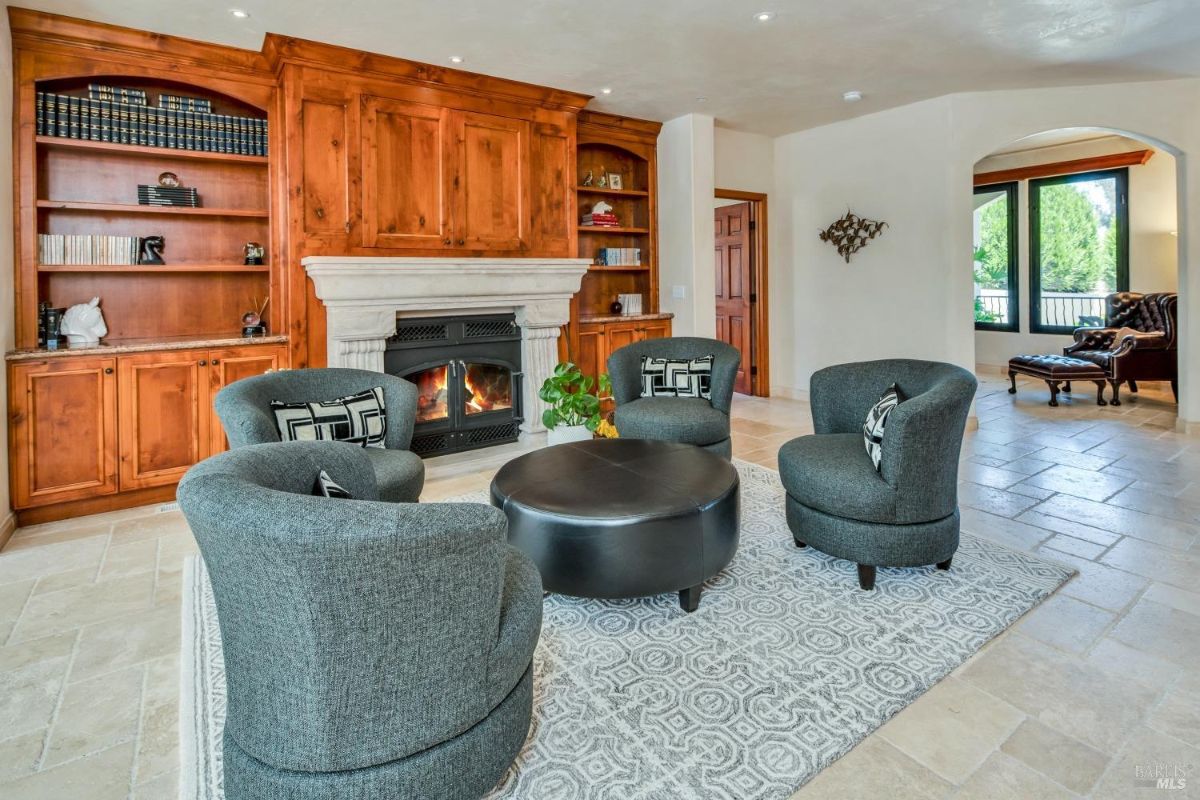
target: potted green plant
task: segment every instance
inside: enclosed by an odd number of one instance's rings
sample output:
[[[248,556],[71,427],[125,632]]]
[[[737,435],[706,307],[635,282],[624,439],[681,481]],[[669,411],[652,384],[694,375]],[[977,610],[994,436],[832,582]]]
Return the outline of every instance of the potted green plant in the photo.
[[[542,420],[548,431],[548,443],[552,445],[589,439],[600,423],[600,397],[592,392],[592,388],[598,384],[599,392],[606,396],[611,390],[611,384],[606,374],[600,376],[598,382],[589,376],[585,376],[577,366],[569,361],[557,365],[552,375],[545,380],[539,392],[539,398],[550,406],[543,412]]]

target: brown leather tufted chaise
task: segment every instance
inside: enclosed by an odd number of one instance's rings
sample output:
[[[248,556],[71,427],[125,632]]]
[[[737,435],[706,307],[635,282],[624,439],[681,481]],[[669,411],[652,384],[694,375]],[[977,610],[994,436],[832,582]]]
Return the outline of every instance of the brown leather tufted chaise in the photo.
[[[1178,400],[1177,345],[1177,293],[1155,293],[1117,292],[1106,296],[1106,325],[1101,328],[1079,328],[1074,331],[1075,342],[1064,349],[1063,355],[1092,362],[1104,369],[1112,389],[1111,405],[1120,405],[1119,387],[1122,382],[1129,382],[1131,391],[1137,392],[1137,380],[1154,380],[1169,381]],[[1118,342],[1117,335],[1122,328],[1134,330],[1133,334],[1125,333]]]

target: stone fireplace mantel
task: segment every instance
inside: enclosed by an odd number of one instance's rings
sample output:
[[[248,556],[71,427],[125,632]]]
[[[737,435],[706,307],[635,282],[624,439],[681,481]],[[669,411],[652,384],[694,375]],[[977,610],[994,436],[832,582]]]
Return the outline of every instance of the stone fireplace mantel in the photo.
[[[327,309],[328,366],[384,371],[386,340],[394,333],[397,317],[442,316],[470,313],[514,313],[522,331],[522,349],[524,432],[544,431],[541,421],[543,405],[536,392],[558,361],[558,338],[561,327],[569,322],[571,297],[577,292],[590,262],[586,259],[508,258],[446,258],[310,256],[301,261],[314,284],[316,295]]]

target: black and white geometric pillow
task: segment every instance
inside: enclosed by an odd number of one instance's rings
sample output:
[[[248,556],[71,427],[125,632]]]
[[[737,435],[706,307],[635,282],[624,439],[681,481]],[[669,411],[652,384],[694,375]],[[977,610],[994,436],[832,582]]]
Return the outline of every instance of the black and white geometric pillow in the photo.
[[[375,387],[359,393],[327,401],[291,403],[276,400],[270,403],[282,441],[340,441],[358,444],[364,447],[383,448],[386,435],[386,420],[383,387]]]
[[[881,471],[882,445],[886,423],[891,413],[903,399],[897,386],[893,383],[870,409],[863,427],[863,433],[866,450],[869,455],[876,470]]]
[[[713,354],[704,357],[688,360],[675,360],[642,356],[641,369],[642,386],[641,397],[686,397],[711,399],[711,376],[714,359]]]
[[[333,481],[325,470],[320,470],[319,474],[315,483],[313,491],[313,496],[320,496],[337,499],[353,499],[352,496],[345,488]]]

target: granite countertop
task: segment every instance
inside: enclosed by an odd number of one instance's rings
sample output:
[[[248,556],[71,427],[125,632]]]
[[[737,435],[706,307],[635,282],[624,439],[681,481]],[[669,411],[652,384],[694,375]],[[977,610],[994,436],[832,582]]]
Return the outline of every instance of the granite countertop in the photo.
[[[672,319],[675,314],[667,312],[660,313],[650,313],[627,315],[623,314],[611,315],[602,315],[580,316],[579,323],[602,323],[636,321],[663,320]]]
[[[89,346],[66,347],[56,350],[48,350],[40,348],[28,348],[12,350],[6,354],[6,360],[11,362],[84,355],[118,355],[128,353],[213,348],[266,344],[279,344],[288,342],[287,335],[273,335],[256,337],[218,336],[208,337],[178,337],[113,340]]]

